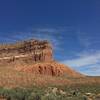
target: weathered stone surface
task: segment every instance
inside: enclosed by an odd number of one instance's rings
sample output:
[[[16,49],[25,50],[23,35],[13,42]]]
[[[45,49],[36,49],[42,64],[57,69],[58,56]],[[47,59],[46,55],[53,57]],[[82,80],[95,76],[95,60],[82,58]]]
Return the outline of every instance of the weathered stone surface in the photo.
[[[23,72],[31,73],[38,74],[46,75],[55,76],[59,76],[74,77],[83,77],[83,75],[73,70],[67,66],[64,65],[57,62],[52,61],[54,62],[49,62],[45,63],[47,62],[42,63],[38,63],[30,65],[26,66],[28,65],[22,66],[20,65],[15,67],[15,70]]]
[[[8,67],[7,66],[18,71],[26,72],[37,74],[47,75],[54,76],[63,76],[61,75],[65,76],[70,77],[70,76],[73,77],[78,77],[82,76],[82,75],[76,72],[68,67],[53,60],[52,53],[52,49],[51,44],[47,41],[31,40],[27,41],[25,41],[19,42],[15,44],[1,45],[0,46],[0,66],[4,66]]]
[[[17,59],[25,59],[25,58],[29,60],[29,58],[34,62],[47,62],[52,61],[53,57],[52,59],[52,49],[51,44],[47,41],[31,40],[27,40],[29,41],[24,41],[13,44],[9,44],[5,45],[4,43],[4,45],[0,45],[0,61],[1,63],[5,61],[8,62],[12,62],[16,60]]]

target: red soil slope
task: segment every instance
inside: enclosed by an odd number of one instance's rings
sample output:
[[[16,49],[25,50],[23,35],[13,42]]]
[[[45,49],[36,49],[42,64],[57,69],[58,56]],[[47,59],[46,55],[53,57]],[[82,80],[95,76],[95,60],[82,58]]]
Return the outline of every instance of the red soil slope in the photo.
[[[27,72],[31,73],[45,75],[56,76],[60,76],[75,77],[83,77],[83,75],[73,70],[67,66],[64,65],[56,62],[49,62],[47,63],[37,63],[32,65],[26,66],[17,66],[14,68],[18,71]]]

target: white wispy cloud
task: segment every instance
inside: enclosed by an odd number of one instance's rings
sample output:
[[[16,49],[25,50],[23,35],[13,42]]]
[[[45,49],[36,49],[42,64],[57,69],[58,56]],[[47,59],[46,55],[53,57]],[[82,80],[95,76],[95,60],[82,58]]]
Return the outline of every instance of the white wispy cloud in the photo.
[[[87,75],[92,75],[97,76],[95,75],[100,75],[100,52],[96,52],[91,54],[91,53],[88,52],[88,53],[85,54],[85,53],[78,54],[77,58],[72,58],[74,59],[68,60],[63,61],[61,62],[67,65],[69,65],[73,68]]]
[[[94,47],[92,46],[99,45],[100,43],[100,41],[98,33],[93,33],[95,34],[91,33],[92,34],[88,33],[83,33],[79,32],[78,31],[77,36],[81,45],[83,45],[85,49],[92,48]]]
[[[63,61],[63,63],[68,64],[74,67],[81,67],[91,65],[96,64],[100,62],[100,52],[97,52],[93,54],[80,54],[82,55],[78,54],[78,57],[70,60],[67,60]],[[79,57],[79,55],[80,55],[80,56]]]
[[[45,33],[49,33],[49,34],[53,33],[57,33],[59,30],[60,29],[50,28],[37,28],[33,29],[33,32],[36,32],[41,33],[41,32]]]
[[[39,39],[46,40],[51,41],[49,42],[53,45],[54,51],[58,52],[57,53],[56,56],[58,56],[59,55],[60,58],[62,58],[66,59],[65,60],[61,62],[68,65],[69,65],[73,68],[82,72],[83,73],[91,75],[100,75],[100,68],[99,66],[100,64],[98,64],[100,60],[100,52],[96,52],[100,49],[96,49],[99,45],[100,44],[100,40],[98,36],[97,35],[91,36],[91,34],[81,33],[82,32],[77,32],[71,28],[67,27],[49,27],[39,27],[37,28],[32,28],[31,30],[23,32],[15,32],[7,34],[8,35],[4,34],[0,35],[0,41],[4,41],[5,42],[8,41],[16,42],[17,41],[25,39]],[[74,50],[70,45],[72,46],[74,43],[73,41],[75,41],[75,43],[74,48],[76,44],[76,48],[82,49],[79,54],[77,50],[75,52]],[[67,51],[68,49],[70,53],[72,55],[71,59],[70,60],[66,54],[68,54]],[[62,53],[61,52],[65,54],[64,56],[64,57],[58,53]],[[72,50],[69,50],[70,47]],[[67,47],[67,48],[65,47],[66,45]],[[73,51],[74,53],[71,52]],[[76,55],[76,59],[75,57]],[[68,47],[69,45],[69,48]]]
[[[45,27],[47,28],[41,27],[43,28],[33,28],[26,32],[17,32],[9,33],[9,36],[8,33],[4,35],[0,36],[1,40],[2,38],[1,42],[3,39],[3,42],[14,42],[27,39],[36,39],[43,40],[47,40],[51,43],[55,50],[61,50],[60,45],[61,45],[61,41],[59,40],[63,39],[62,32],[66,30],[62,28],[53,28]],[[7,41],[4,41],[5,40]]]
[[[83,67],[82,69],[82,66],[80,72],[87,75],[96,76],[100,76],[100,63],[96,63],[98,64],[94,64],[89,66],[85,66],[85,68]]]

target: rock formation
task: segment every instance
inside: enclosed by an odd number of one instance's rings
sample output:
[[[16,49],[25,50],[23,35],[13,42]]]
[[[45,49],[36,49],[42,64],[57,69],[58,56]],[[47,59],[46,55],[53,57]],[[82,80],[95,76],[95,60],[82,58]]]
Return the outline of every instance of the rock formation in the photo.
[[[47,41],[42,41],[31,39],[33,40],[24,41],[13,44],[0,45],[0,65],[5,66],[9,66],[13,68],[15,70],[19,71],[32,73],[37,74],[47,75],[56,76],[60,76],[65,75],[63,76],[80,77],[84,75],[79,74],[81,73],[76,72],[67,66],[63,65],[64,64],[59,64],[59,63],[53,60],[52,48],[51,44]]]
[[[29,60],[29,59],[33,62],[47,62],[52,61],[52,48],[49,42],[47,41],[41,41],[32,39],[32,40],[25,41],[19,42],[15,44],[8,44],[0,45],[0,62],[2,63],[3,61],[8,62],[13,62],[19,59]]]
[[[59,76],[74,77],[83,77],[83,75],[75,71],[67,66],[64,65],[54,61],[52,62],[48,62],[40,63],[36,63],[32,65],[24,66],[20,67],[22,66],[17,66],[14,68],[18,71],[31,73],[38,74],[46,75],[55,76]]]

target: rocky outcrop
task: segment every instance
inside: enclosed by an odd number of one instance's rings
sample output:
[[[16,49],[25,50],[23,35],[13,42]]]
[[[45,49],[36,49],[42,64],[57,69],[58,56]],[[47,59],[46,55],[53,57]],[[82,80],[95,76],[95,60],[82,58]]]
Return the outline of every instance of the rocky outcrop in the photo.
[[[0,65],[5,66],[10,66],[10,69],[12,66],[12,69],[23,72],[31,73],[36,74],[48,75],[53,76],[59,76],[76,77],[80,77],[84,76],[82,75],[79,73],[78,73],[71,69],[69,67],[62,64],[60,64],[57,62],[53,60],[52,48],[50,43],[47,41],[41,41],[32,39],[32,40],[25,41],[19,42],[15,44],[0,45]]]
[[[53,57],[52,59],[52,48],[49,42],[47,41],[41,41],[32,39],[32,40],[25,41],[19,42],[15,44],[0,45],[0,61],[1,63],[5,61],[8,62],[13,62],[19,59],[29,60],[29,59],[33,62],[47,62],[52,61]]]
[[[36,74],[48,75],[53,76],[59,76],[74,77],[83,77],[83,75],[73,70],[67,66],[64,65],[54,61],[53,62],[43,63],[37,63],[32,65],[28,65],[27,67],[27,65],[23,66],[16,66],[15,69],[16,70],[18,71],[31,73]]]

